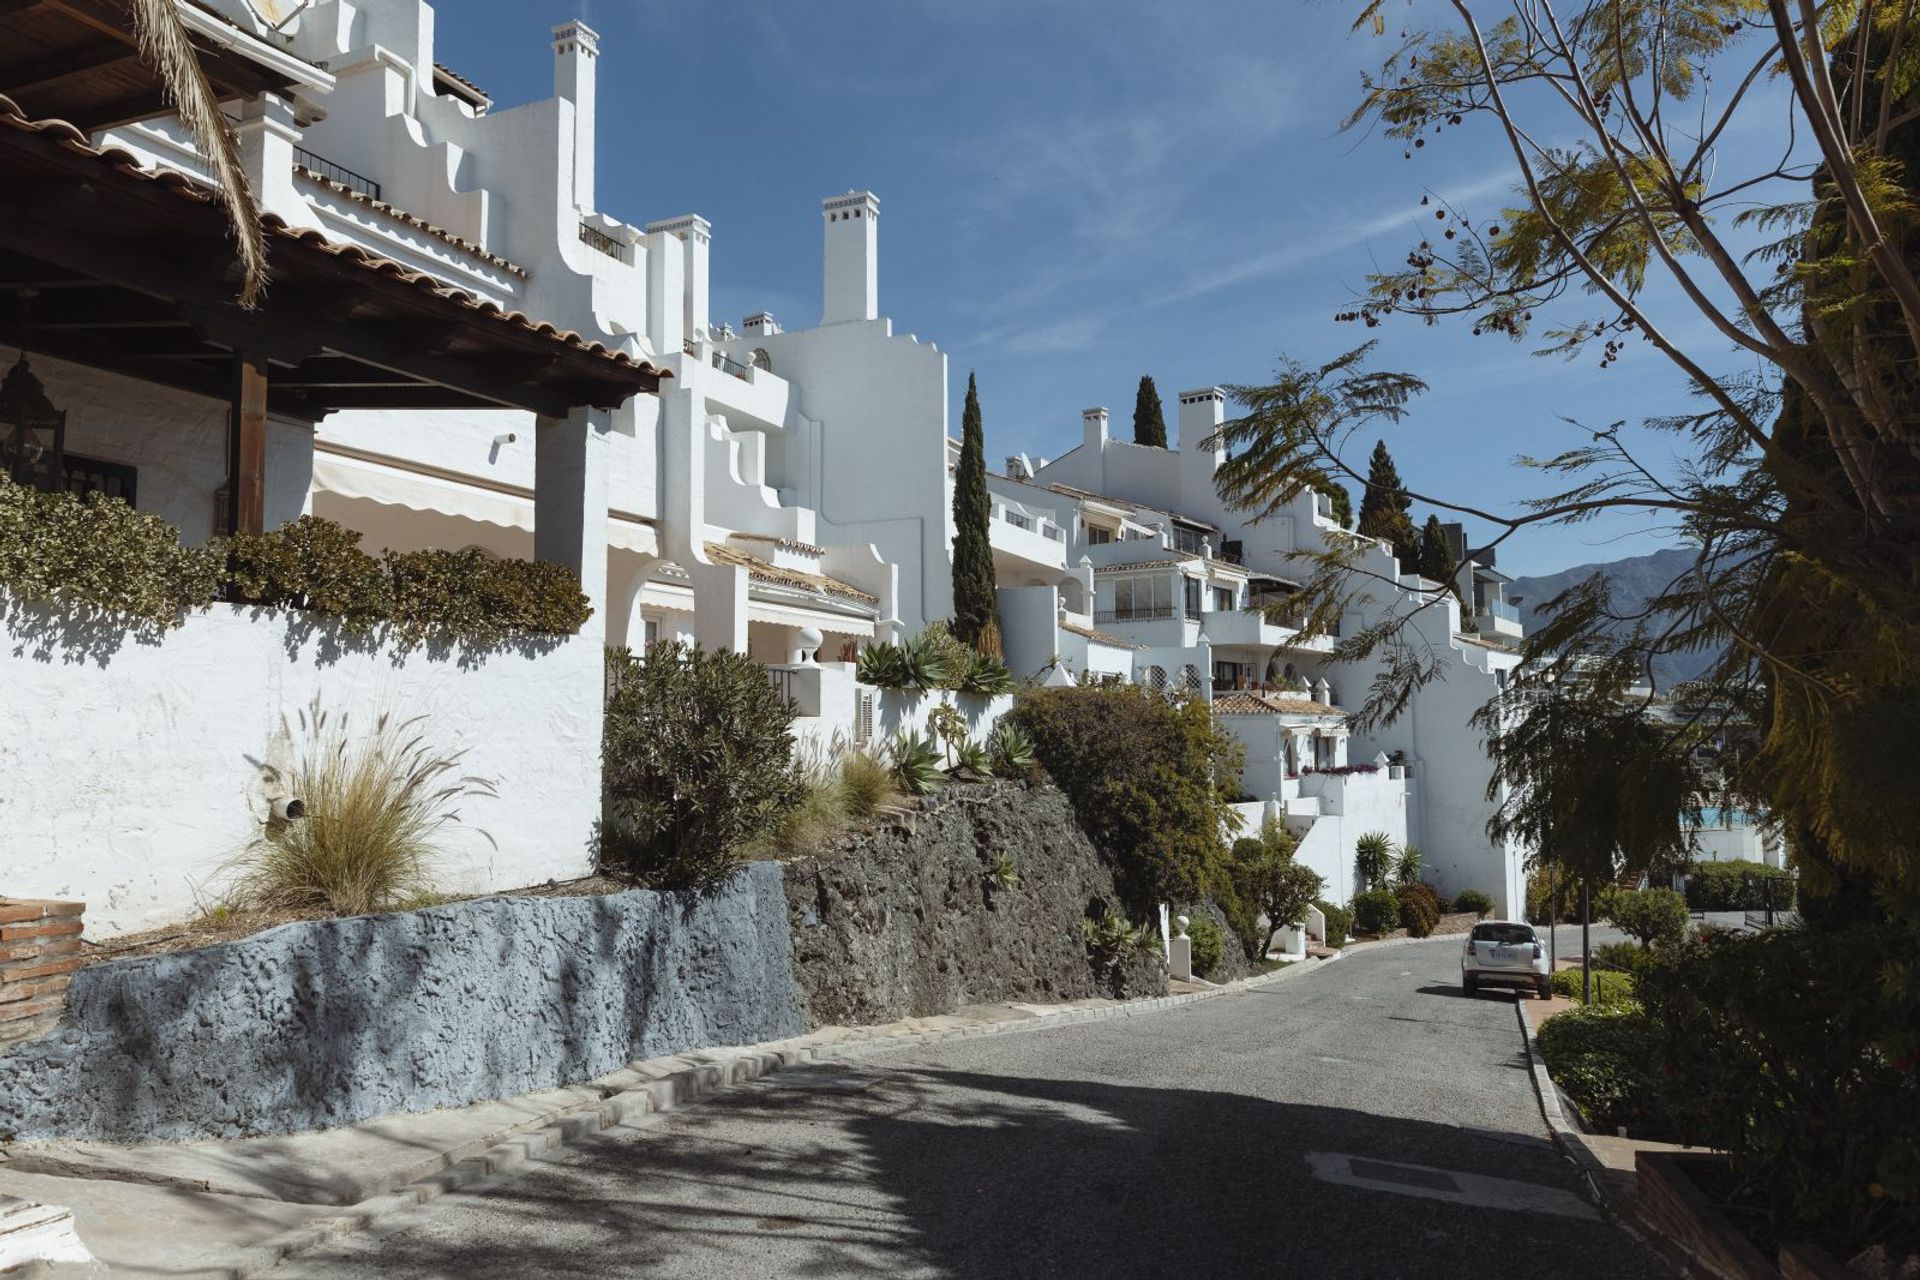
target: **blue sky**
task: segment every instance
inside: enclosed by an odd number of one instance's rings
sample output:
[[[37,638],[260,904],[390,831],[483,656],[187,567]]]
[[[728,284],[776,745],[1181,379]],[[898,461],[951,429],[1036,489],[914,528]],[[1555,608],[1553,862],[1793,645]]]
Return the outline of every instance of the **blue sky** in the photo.
[[[950,354],[955,427],[969,369],[979,374],[991,462],[1016,451],[1056,456],[1078,442],[1080,409],[1104,403],[1127,433],[1138,376],[1152,373],[1172,414],[1181,388],[1264,380],[1281,352],[1314,361],[1379,336],[1379,364],[1416,372],[1433,386],[1409,420],[1384,433],[1409,486],[1504,510],[1543,485],[1511,462],[1518,453],[1550,454],[1584,438],[1563,416],[1597,424],[1683,407],[1685,392],[1660,356],[1637,342],[1613,369],[1530,356],[1531,345],[1403,321],[1371,332],[1330,319],[1350,303],[1373,265],[1398,262],[1414,241],[1421,194],[1430,189],[1491,217],[1499,210],[1511,165],[1489,132],[1456,131],[1403,161],[1399,145],[1337,128],[1385,43],[1347,32],[1347,4],[1216,0],[1200,5],[1079,0],[891,0],[685,5],[646,0],[447,0],[438,7],[439,57],[509,104],[551,95],[550,25],[580,15],[601,32],[599,204],[633,223],[695,211],[713,222],[712,317],[732,322],[763,308],[793,328],[819,319],[821,196],[860,186],[881,196],[881,311]],[[1528,532],[1500,549],[1501,567],[1523,574],[1652,550],[1673,540],[1640,517]],[[1659,436],[1646,442],[1657,463],[1673,446]]]

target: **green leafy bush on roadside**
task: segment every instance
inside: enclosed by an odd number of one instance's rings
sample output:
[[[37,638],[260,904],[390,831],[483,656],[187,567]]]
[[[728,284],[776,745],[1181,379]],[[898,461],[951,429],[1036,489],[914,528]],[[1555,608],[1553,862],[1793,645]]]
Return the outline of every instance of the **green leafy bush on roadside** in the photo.
[[[1226,909],[1233,890],[1223,830],[1239,820],[1230,805],[1238,784],[1245,749],[1213,719],[1209,706],[1198,700],[1172,702],[1135,686],[1046,688],[1021,695],[1008,719],[1031,740],[1042,767],[1072,803],[1078,823],[1114,872],[1119,895],[1129,911],[1144,917],[1161,903],[1215,898]]]
[[[1471,911],[1484,918],[1494,910],[1494,904],[1489,895],[1475,889],[1468,889],[1462,891],[1454,897],[1452,906],[1457,913]]]
[[[1694,864],[1688,876],[1685,895],[1687,904],[1693,911],[1758,911],[1768,906],[1768,885],[1772,884],[1772,905],[1776,911],[1789,911],[1795,906],[1795,881],[1791,872],[1752,861],[1732,860]]]
[[[1637,891],[1616,891],[1608,900],[1606,918],[1616,927],[1638,940],[1642,946],[1653,947],[1671,945],[1685,938],[1690,918],[1687,903],[1682,894],[1671,889],[1655,887]]]
[[[1592,974],[1593,1004],[1600,1005],[1632,1003],[1635,999],[1635,984],[1631,974],[1596,967]],[[1582,970],[1576,968],[1559,970],[1552,976],[1551,985],[1555,994],[1577,1002],[1582,999],[1583,983]]]
[[[1573,1099],[1591,1128],[1610,1133],[1624,1125],[1631,1135],[1664,1138],[1673,1133],[1663,1100],[1662,1059],[1658,1028],[1638,1003],[1629,1001],[1578,1007],[1549,1018],[1538,1031],[1540,1053],[1554,1082]]]
[[[1314,905],[1322,913],[1326,926],[1325,945],[1337,950],[1343,946],[1352,928],[1353,921],[1351,912],[1345,908],[1324,900],[1317,900]]]
[[[1401,902],[1392,892],[1382,889],[1364,891],[1355,895],[1351,903],[1352,925],[1354,932],[1361,935],[1380,935],[1396,929],[1401,925]]]
[[[1630,942],[1616,942],[1599,945],[1593,949],[1593,962],[1595,967],[1630,974],[1637,973],[1652,954],[1638,944]]]
[[[1222,930],[1212,919],[1204,915],[1194,915],[1189,918],[1188,935],[1192,942],[1191,959],[1193,972],[1200,977],[1209,977],[1221,964],[1225,955],[1225,938]]]
[[[1424,938],[1430,936],[1437,925],[1441,914],[1436,892],[1429,886],[1418,882],[1399,886],[1392,891],[1400,906],[1400,920],[1411,938]]]

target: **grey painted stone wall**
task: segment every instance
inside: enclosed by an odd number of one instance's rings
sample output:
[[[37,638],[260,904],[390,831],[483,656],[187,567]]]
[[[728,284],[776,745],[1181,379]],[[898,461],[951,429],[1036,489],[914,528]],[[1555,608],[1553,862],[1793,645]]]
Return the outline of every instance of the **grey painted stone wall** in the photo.
[[[1052,786],[1002,783],[951,788],[892,822],[844,837],[813,857],[788,863],[786,882],[792,921],[796,977],[812,1024],[865,1024],[940,1013],[971,1004],[1011,1000],[1060,1001],[1109,994],[1096,988],[1079,925],[1092,901],[1116,902],[1113,878],[1081,830],[1065,796]],[[1129,974],[1129,995],[1165,994],[1165,964],[1153,964]],[[1011,855],[1020,879],[1012,888],[997,887],[989,877],[999,853]]]
[[[0,1138],[88,1137],[115,1140],[178,1140],[292,1132],[503,1096],[595,1078],[637,1059],[703,1046],[751,1043],[796,1035],[803,1030],[780,866],[756,863],[707,896],[631,892],[600,897],[483,899],[399,914],[297,923],[205,950],[99,964],[75,975],[63,1028],[0,1056]]]

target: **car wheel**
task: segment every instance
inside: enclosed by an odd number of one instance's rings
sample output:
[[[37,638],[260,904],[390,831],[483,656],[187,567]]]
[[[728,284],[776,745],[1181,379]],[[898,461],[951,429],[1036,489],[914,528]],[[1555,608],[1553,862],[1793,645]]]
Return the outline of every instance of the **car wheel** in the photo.
[[[1539,998],[1543,1000],[1552,1000],[1553,994],[1550,983],[1544,981],[1537,984],[1536,990]]]
[[[1463,977],[1463,987],[1466,994],[1470,996],[1477,995],[1478,987],[1478,980],[1476,976],[1470,974]]]

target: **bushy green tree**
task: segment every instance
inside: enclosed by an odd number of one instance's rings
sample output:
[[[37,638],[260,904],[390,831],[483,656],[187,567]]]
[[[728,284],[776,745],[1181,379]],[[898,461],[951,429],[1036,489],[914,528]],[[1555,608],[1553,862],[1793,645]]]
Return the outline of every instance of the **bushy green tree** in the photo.
[[[767,679],[764,667],[746,655],[703,649],[668,639],[639,656],[621,648],[608,651],[609,686],[603,745],[603,811],[597,857],[602,871],[657,889],[709,888],[723,881],[736,869],[742,844],[772,832],[804,793],[793,759],[793,706]]]
[[[1683,895],[1671,889],[1654,887],[1638,891],[1620,891],[1608,899],[1608,918],[1612,924],[1647,947],[1677,943],[1685,937],[1690,919],[1687,903]]]
[[[1169,446],[1162,403],[1151,375],[1143,375],[1139,381],[1133,418],[1134,444],[1164,449]]]
[[[990,543],[991,505],[987,490],[983,430],[976,380],[970,372],[963,413],[961,450],[956,472],[953,505],[956,532],[953,543],[953,592],[955,615],[952,626],[953,635],[969,647],[997,649],[997,614],[993,555]]]
[[[1008,718],[1031,739],[1040,763],[1072,803],[1079,823],[1115,872],[1117,886],[1131,916],[1142,918],[1163,902],[1196,900],[1232,891],[1222,831],[1237,818],[1232,809],[1245,751],[1212,717],[1209,706],[1197,700],[1174,703],[1133,685],[1040,689],[1021,696]]]

